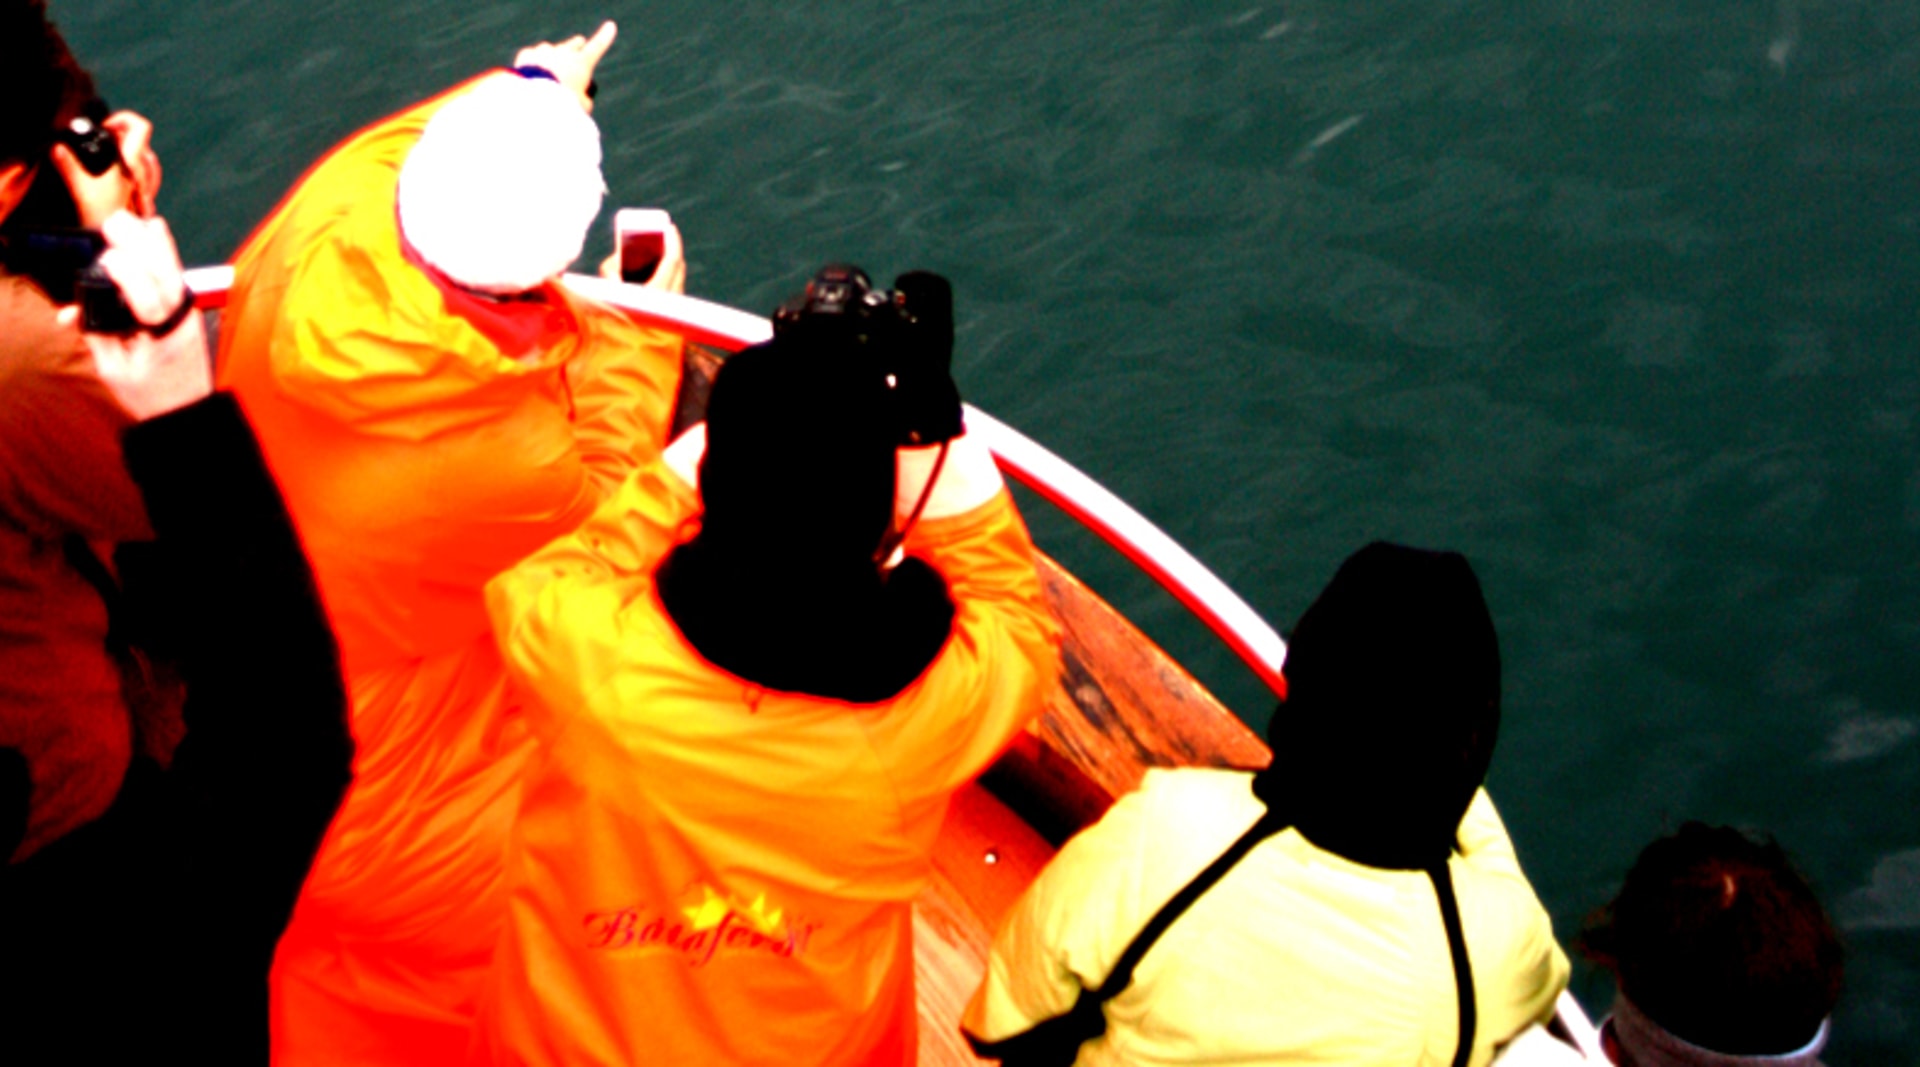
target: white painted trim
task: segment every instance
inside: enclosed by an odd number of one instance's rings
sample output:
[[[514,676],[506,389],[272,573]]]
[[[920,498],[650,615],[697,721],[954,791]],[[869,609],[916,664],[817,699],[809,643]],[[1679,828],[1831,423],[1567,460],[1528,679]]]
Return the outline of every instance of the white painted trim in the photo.
[[[234,281],[234,268],[229,264],[189,269],[184,272],[186,284],[196,297],[196,306],[203,310],[219,309],[225,306],[228,291]]]
[[[624,310],[643,323],[663,327],[697,343],[732,351],[770,340],[772,336],[771,322],[766,318],[702,299],[588,275],[566,274],[563,280],[568,289],[580,295]]]
[[[1593,1063],[1604,1065],[1611,1062],[1605,1054],[1598,1030],[1582,1007],[1569,991],[1563,989],[1556,1002],[1556,1018],[1585,1057]]]
[[[1287,647],[1277,632],[1221,580],[1169,536],[1110,491],[1044,447],[978,409],[967,406],[966,418],[970,433],[981,435],[1006,471],[1073,517],[1149,574],[1213,630],[1276,694],[1285,695],[1281,671]]]

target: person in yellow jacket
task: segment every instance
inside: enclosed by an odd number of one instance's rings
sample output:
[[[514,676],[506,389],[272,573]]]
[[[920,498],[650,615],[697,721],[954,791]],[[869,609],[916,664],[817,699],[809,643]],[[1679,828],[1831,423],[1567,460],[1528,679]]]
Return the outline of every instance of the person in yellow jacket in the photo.
[[[1289,692],[1269,728],[1275,763],[1259,774],[1205,769],[1154,770],[1097,823],[1068,842],[1011,911],[992,948],[985,980],[966,1009],[962,1025],[978,1052],[1009,1064],[1344,1064],[1395,1067],[1487,1065],[1498,1047],[1552,1012],[1570,969],[1482,781],[1489,764],[1499,721],[1499,659],[1493,623],[1464,557],[1376,543],[1351,557],[1294,629],[1285,668]],[[1115,981],[1141,931],[1177,897],[1187,904]],[[1212,885],[1195,879],[1203,870],[1225,871]]]
[[[276,957],[272,981],[274,1062],[284,1064],[431,1064],[457,1060],[465,1051],[475,998],[503,917],[503,855],[529,741],[484,614],[483,583],[540,545],[579,525],[630,470],[660,454],[678,384],[681,343],[571,294],[556,279],[578,254],[603,194],[598,131],[588,113],[592,67],[614,36],[610,22],[594,37],[523,50],[515,70],[487,74],[356,134],[312,169],[241,249],[222,332],[221,379],[247,409],[309,555],[342,651],[357,751],[354,784],[329,832]],[[660,285],[678,286],[683,270],[676,262],[659,271]]]
[[[546,547],[489,585],[488,602],[511,674],[531,691],[539,755],[531,762],[512,848],[510,912],[476,1030],[475,1063],[559,1065],[693,1064],[910,1065],[917,1055],[911,903],[930,878],[930,852],[952,795],[985,767],[1038,711],[1058,672],[1058,637],[1037,578],[1030,539],[984,445],[961,432],[960,404],[947,373],[952,310],[944,279],[905,275],[906,365],[884,366],[891,341],[856,342],[807,316],[854,315],[865,276],[829,268],[809,291],[816,301],[771,343],[736,354],[718,372],[706,422],[687,433],[578,531]],[[894,563],[892,527],[919,509]],[[882,300],[863,307],[888,318],[902,305]]]

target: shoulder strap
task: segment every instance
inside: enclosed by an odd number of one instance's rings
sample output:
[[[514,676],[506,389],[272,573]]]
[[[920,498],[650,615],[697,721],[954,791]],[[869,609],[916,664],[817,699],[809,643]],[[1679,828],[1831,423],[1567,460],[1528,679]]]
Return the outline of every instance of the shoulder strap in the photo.
[[[1160,908],[1130,943],[1105,981],[1091,995],[1099,1004],[1112,999],[1130,984],[1137,965],[1163,934],[1195,901],[1222,878],[1255,847],[1267,838],[1283,831],[1291,825],[1290,820],[1276,816],[1269,810],[1208,866]]]
[[[1000,1042],[984,1042],[966,1035],[975,1052],[1014,1067],[1072,1064],[1081,1043],[1105,1032],[1104,1004],[1130,985],[1136,967],[1172,923],[1263,840],[1290,827],[1291,822],[1268,811],[1226,850],[1159,909],[1123,952],[1111,973],[1097,990],[1083,990],[1068,1014],[1047,1020],[1030,1030]],[[1448,941],[1455,979],[1459,1017],[1458,1040],[1452,1067],[1466,1067],[1472,1057],[1477,1023],[1477,1010],[1471,968],[1449,868],[1444,860],[1424,869],[1435,889]]]
[[[1477,1009],[1470,963],[1464,939],[1462,924],[1448,865],[1443,861],[1425,868],[1436,892],[1449,945],[1455,979],[1459,1018],[1457,1047],[1452,1067],[1466,1067],[1471,1057],[1474,1044],[1477,1021]]]
[[[1047,1019],[1027,1031],[997,1042],[984,1042],[967,1033],[966,1037],[978,1056],[1000,1060],[1004,1067],[1063,1067],[1073,1062],[1082,1043],[1104,1033],[1107,1025],[1102,1005],[1130,985],[1135,967],[1171,924],[1261,841],[1288,828],[1290,821],[1273,815],[1270,809],[1206,868],[1157,911],[1128,946],[1098,990],[1083,989],[1067,1014]]]

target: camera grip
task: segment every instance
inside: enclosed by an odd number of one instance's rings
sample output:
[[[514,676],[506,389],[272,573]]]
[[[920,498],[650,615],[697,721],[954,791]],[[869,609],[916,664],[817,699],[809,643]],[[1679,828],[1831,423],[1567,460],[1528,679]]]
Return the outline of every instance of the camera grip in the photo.
[[[950,373],[954,336],[952,285],[941,275],[926,271],[912,271],[895,278],[895,288],[910,319],[899,349],[895,391],[899,398],[902,443],[925,446],[949,440],[963,432],[960,395]]]

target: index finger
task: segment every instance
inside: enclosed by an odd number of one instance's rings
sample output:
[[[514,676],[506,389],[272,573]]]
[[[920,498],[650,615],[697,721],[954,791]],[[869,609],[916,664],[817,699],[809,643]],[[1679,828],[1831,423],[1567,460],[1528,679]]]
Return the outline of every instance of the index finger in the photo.
[[[597,64],[610,48],[617,34],[617,28],[613,20],[607,20],[584,45],[583,54],[591,63]]]
[[[139,215],[152,215],[155,207],[160,180],[159,163],[151,148],[152,123],[136,113],[121,111],[107,118],[102,125],[116,134],[123,164],[127,168],[134,187],[132,206]]]

